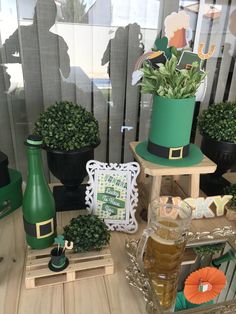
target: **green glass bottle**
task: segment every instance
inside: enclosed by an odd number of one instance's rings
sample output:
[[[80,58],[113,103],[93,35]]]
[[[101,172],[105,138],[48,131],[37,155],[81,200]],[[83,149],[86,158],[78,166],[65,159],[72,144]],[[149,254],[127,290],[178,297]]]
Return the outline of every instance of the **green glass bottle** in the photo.
[[[30,135],[25,143],[27,147],[28,171],[28,175],[26,188],[23,199],[23,212],[24,226],[26,234],[26,240],[29,246],[30,246],[34,249],[41,249],[46,248],[52,245],[56,236],[56,215],[54,199],[45,177],[43,169],[41,154],[42,136]]]

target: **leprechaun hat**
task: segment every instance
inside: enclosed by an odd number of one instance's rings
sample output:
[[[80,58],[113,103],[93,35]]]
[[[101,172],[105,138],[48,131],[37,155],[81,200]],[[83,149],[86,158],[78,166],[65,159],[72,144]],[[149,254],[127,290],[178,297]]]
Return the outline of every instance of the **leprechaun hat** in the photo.
[[[148,141],[141,142],[136,147],[136,153],[146,160],[162,165],[180,167],[191,166],[198,163],[203,159],[203,154],[196,144],[190,144],[190,139],[195,102],[195,97],[183,99],[169,99],[154,95],[153,100],[153,104],[150,128]]]

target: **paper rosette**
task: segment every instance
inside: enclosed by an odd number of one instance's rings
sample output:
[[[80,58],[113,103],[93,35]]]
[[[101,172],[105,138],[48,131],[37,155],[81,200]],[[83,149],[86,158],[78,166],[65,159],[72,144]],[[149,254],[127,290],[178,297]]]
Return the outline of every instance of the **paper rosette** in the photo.
[[[209,301],[215,298],[222,290],[225,286],[226,282],[226,277],[224,273],[216,268],[212,267],[206,267],[196,271],[189,275],[185,282],[184,295],[188,301],[194,304],[201,304]]]

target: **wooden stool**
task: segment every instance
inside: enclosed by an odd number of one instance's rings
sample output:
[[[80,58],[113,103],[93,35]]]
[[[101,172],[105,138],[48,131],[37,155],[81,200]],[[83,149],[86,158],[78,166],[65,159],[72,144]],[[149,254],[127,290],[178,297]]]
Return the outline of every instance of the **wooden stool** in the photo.
[[[190,197],[198,197],[200,188],[200,174],[212,173],[215,172],[217,165],[205,156],[202,161],[194,166],[186,167],[172,167],[164,166],[147,161],[138,155],[135,151],[136,145],[140,142],[131,142],[130,146],[135,159],[137,160],[140,165],[140,176],[139,180],[143,182],[147,174],[152,177],[152,182],[149,200],[150,201],[160,195],[161,181],[163,175],[172,176],[175,181],[179,181],[180,176],[186,174],[190,175],[190,189],[188,193]]]

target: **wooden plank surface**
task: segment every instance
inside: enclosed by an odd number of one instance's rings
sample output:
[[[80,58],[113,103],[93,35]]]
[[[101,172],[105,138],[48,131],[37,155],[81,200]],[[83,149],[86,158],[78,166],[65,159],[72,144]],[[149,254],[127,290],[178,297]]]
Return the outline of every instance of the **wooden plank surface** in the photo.
[[[226,26],[226,32],[224,40],[224,44],[222,46],[224,47],[221,62],[219,74],[219,78],[217,84],[215,98],[215,102],[219,102],[223,101],[227,82],[228,77],[230,73],[231,70],[232,72],[231,65],[232,59],[234,55],[235,47],[236,42],[235,37],[230,31],[229,29],[230,21],[231,20],[227,19]],[[229,12],[229,16],[233,13],[236,8],[236,1],[232,0]]]
[[[94,313],[99,314],[111,314],[108,298],[106,291],[106,287],[105,285],[104,278],[91,278],[65,284],[64,289],[65,314],[90,314]]]
[[[104,277],[91,278],[69,283],[29,290],[26,290],[23,278],[25,245],[21,209],[0,221],[0,234],[2,242],[0,250],[0,255],[4,258],[1,262],[0,275],[1,284],[0,285],[0,313],[9,314],[29,314],[33,313],[42,314],[89,314],[93,313],[100,314],[126,314],[128,309],[130,314],[146,314],[145,303],[140,292],[129,285],[125,277],[125,269],[129,263],[125,251],[125,241],[131,238],[138,239],[146,223],[140,222],[140,227],[137,233],[133,235],[129,235],[124,233],[113,232],[111,240],[111,251],[115,266],[115,274]],[[210,230],[221,225],[231,225],[236,229],[236,222],[230,222],[224,217],[213,219],[196,220],[192,222],[192,231],[203,231]],[[72,217],[76,217],[82,211],[58,212],[58,232],[62,233],[62,226],[68,223]]]
[[[129,142],[136,140],[136,131],[137,127],[139,106],[140,94],[140,88],[137,86],[131,86],[132,74],[134,70],[135,64],[137,60],[143,53],[143,46],[142,35],[140,27],[138,24],[134,23],[129,25],[128,36],[127,64],[126,95],[125,112],[124,116],[123,131],[124,142],[123,149],[123,161],[128,162],[132,160],[132,155],[129,149]]]
[[[56,12],[56,6],[51,1],[47,2],[41,2],[43,1],[37,3],[36,9],[37,17],[37,24],[36,22],[37,29],[34,35],[37,36],[38,34],[38,49],[40,65],[40,72],[43,79],[41,80],[43,93],[43,103],[46,108],[53,103],[61,99],[61,80],[60,69],[64,75],[64,70],[68,65],[64,63],[64,68],[60,68],[60,61],[63,58],[62,53],[67,54],[67,48],[63,38],[55,34],[50,32],[50,29],[55,22]],[[59,41],[61,41],[60,46],[60,53],[59,50]],[[62,44],[64,48],[62,50]]]
[[[112,87],[111,101],[109,103],[109,162],[120,162],[121,160],[122,138],[121,127],[123,124],[124,109],[125,103],[126,79],[127,66],[128,42],[128,33],[129,27],[127,26],[125,27],[119,27],[115,30],[113,38],[108,42],[107,47],[103,55],[102,60],[102,64],[107,65]]]
[[[199,42],[205,43],[205,49],[209,49],[210,45],[216,45],[216,50],[214,54],[210,59],[206,60],[206,65],[205,70],[207,74],[207,87],[205,96],[203,101],[201,102],[199,112],[200,113],[205,109],[207,109],[210,104],[215,101],[215,95],[217,79],[220,83],[221,79],[222,78],[218,77],[218,72],[219,68],[218,61],[222,56],[221,47],[225,44],[224,39],[224,27],[228,17],[228,7],[225,3],[222,7],[220,18],[214,19],[209,18],[206,16],[203,17],[200,38]],[[201,142],[201,136],[198,129],[196,133],[195,143],[199,145]],[[212,1],[214,0],[209,0],[208,3],[209,5],[220,4],[221,0]],[[220,92],[224,95],[224,90]]]
[[[94,156],[95,159],[103,162],[107,161],[107,143],[109,139],[108,136],[108,127],[109,129],[108,120],[108,111],[110,96],[111,88],[107,71],[107,66],[104,66],[101,70],[101,61],[104,51],[105,47],[102,45],[106,42],[109,43],[110,36],[109,32],[110,28],[108,27],[104,29],[104,27],[92,26],[91,39],[92,37],[92,68],[90,74],[91,80],[93,80],[92,85],[92,96],[93,112],[95,117],[98,121],[99,125],[99,129],[101,142],[99,146],[95,149]],[[98,39],[102,38],[101,44],[98,44]],[[100,78],[105,79],[102,82]],[[91,14],[95,13],[92,10]],[[100,69],[98,73],[96,72]]]
[[[117,28],[104,26],[67,23],[59,22],[54,28],[66,29],[65,33],[60,36],[54,34],[47,24],[48,20],[53,21],[53,9],[50,5],[51,1],[41,1],[38,5],[37,11],[38,15],[37,22],[32,25],[20,25],[27,24],[28,12],[24,12],[21,2],[18,9],[19,28],[10,40],[14,53],[21,53],[19,61],[22,65],[25,84],[24,89],[20,89],[20,96],[16,94],[4,95],[9,79],[1,73],[0,78],[2,85],[0,92],[2,97],[0,122],[5,131],[0,139],[1,149],[7,153],[12,166],[16,165],[19,170],[26,174],[25,150],[22,144],[27,134],[32,130],[33,124],[39,113],[51,103],[60,99],[76,100],[94,113],[99,122],[101,131],[101,143],[95,152],[95,158],[102,161],[108,161],[110,152],[110,161],[128,161],[132,158],[127,148],[129,140],[135,140],[135,136],[141,140],[147,139],[148,135],[151,106],[151,95],[141,95],[140,105],[138,99],[137,88],[131,86],[129,80],[133,62],[139,50],[133,46],[137,38],[128,29],[128,38],[122,38],[122,30],[126,31],[124,26],[119,28],[120,34],[116,44],[108,51],[108,60],[104,67],[105,73],[108,62],[112,62],[114,101],[110,102],[110,95],[107,97],[103,95],[103,90],[93,86],[92,75],[96,78],[104,78],[104,73],[97,73],[106,45],[110,37],[114,36]],[[206,70],[208,74],[208,86],[205,100],[201,104],[200,111],[205,108],[214,100],[218,101],[229,94],[228,99],[234,101],[236,97],[235,81],[236,77],[236,69],[233,56],[235,48],[235,37],[228,30],[229,16],[235,7],[236,1],[208,0],[208,5],[221,4],[222,8],[220,18],[214,19],[204,16],[198,38],[200,42],[206,43],[206,51],[211,44],[217,43],[217,50],[213,58],[206,62]],[[165,16],[171,12],[178,10],[179,0],[165,1],[161,0],[159,9],[156,13],[157,27],[141,29],[142,41],[145,46],[145,51],[150,50],[157,34],[159,35]],[[8,62],[14,64],[6,55],[7,51],[2,51],[2,63]],[[131,126],[131,130],[121,133],[121,126]],[[16,5],[12,4],[8,6],[12,13],[16,11]],[[29,6],[33,15],[34,3]],[[68,60],[68,52],[71,60],[71,69]],[[0,30],[3,40],[5,30]],[[65,81],[70,71],[70,79]],[[200,142],[200,137],[198,133],[198,142]],[[109,140],[111,145],[109,150]],[[92,14],[93,10],[88,13]],[[131,21],[127,20],[127,24]]]
[[[204,100],[201,104],[200,111],[208,107],[211,99],[212,90],[215,79],[215,73],[217,70],[217,61],[219,56],[221,56],[221,44],[223,44],[224,37],[223,31],[225,20],[227,17],[227,5],[223,5],[222,8],[220,19],[210,19],[204,16],[202,24],[202,28],[200,38],[200,44],[201,42],[205,43],[205,47],[209,47],[215,44],[217,48],[212,58],[211,58],[206,61],[207,83],[207,87],[206,94]],[[218,4],[219,0],[215,1],[210,0],[208,3],[209,5],[214,4]],[[207,49],[209,48],[204,48]]]
[[[25,92],[23,80],[21,81],[23,59],[22,52],[22,45],[20,48],[20,33],[17,29],[10,35],[8,27],[4,27],[4,18],[0,33],[1,39],[0,64],[0,93],[1,97],[0,104],[0,118],[1,130],[0,143],[1,151],[8,155],[10,167],[21,169],[21,174],[26,174],[25,150],[23,143],[28,133],[28,120],[30,116],[27,116],[25,100]],[[12,26],[17,24],[17,2],[12,2],[9,8],[11,16],[11,24]],[[2,8],[2,15],[7,8]],[[24,32],[22,27],[19,27]]]
[[[96,260],[96,266],[90,261],[84,261],[80,263],[71,263],[65,270],[60,272],[60,274],[65,273],[79,271],[88,269],[93,268],[100,268],[104,266],[112,266],[113,264],[111,259],[106,259],[103,260],[103,259]],[[30,279],[40,277],[45,277],[54,275],[54,273],[52,273],[50,269],[44,267],[42,270],[41,268],[37,269],[27,270],[27,279]],[[33,267],[35,266],[37,265],[33,265]],[[36,266],[41,266],[39,265],[38,265]]]
[[[131,313],[145,313],[145,303],[143,299],[139,297],[139,293],[127,283],[124,273],[125,268],[128,263],[124,249],[125,241],[128,235],[120,233],[113,233],[111,243],[113,247],[112,251],[112,255],[115,261],[115,275],[109,276],[105,279],[102,277],[85,279],[75,282],[53,286],[34,289],[30,290],[26,290],[23,276],[24,276],[24,256],[25,250],[23,226],[22,222],[21,209],[16,212],[0,221],[0,233],[4,243],[8,244],[8,239],[12,245],[6,245],[1,247],[1,257],[10,256],[2,261],[1,274],[0,299],[3,300],[0,304],[0,313],[13,314],[27,314],[33,312],[39,314],[63,314],[92,313],[101,314],[126,313],[127,307],[134,300]],[[62,231],[62,226],[68,223],[72,217],[77,216],[79,212],[75,211],[72,212],[58,213],[58,220],[59,230]],[[9,259],[16,255],[10,253],[15,251],[18,257],[17,262],[10,262]]]
[[[1,240],[0,253],[1,260],[0,265],[0,313],[5,314],[17,314],[18,305],[20,293],[24,261],[25,254],[24,245],[24,236],[22,219],[21,210],[19,209],[12,214],[0,220],[0,236]]]
[[[63,286],[62,284],[54,286],[46,287],[35,289],[26,290],[24,280],[22,283],[20,294],[20,300],[17,314],[30,314],[34,313],[41,314],[65,314],[64,307]]]
[[[128,265],[128,261],[125,250],[125,241],[130,237],[123,233],[112,233],[111,244],[112,254],[115,264],[115,273],[111,276],[107,276],[105,279],[106,288],[109,301],[111,314],[129,313],[130,314],[142,314],[146,313],[145,308],[145,304],[143,301],[143,297],[137,289],[130,287],[125,277],[125,269]],[[136,238],[139,233],[132,236]]]

